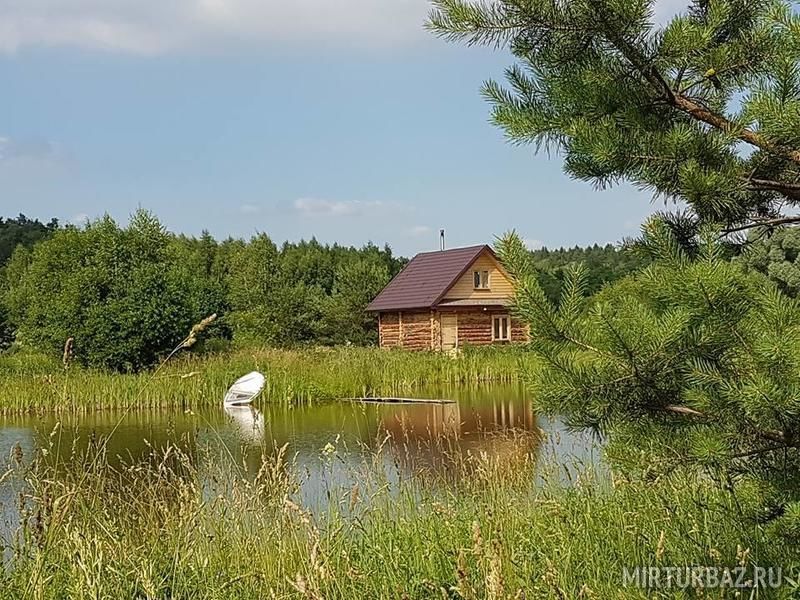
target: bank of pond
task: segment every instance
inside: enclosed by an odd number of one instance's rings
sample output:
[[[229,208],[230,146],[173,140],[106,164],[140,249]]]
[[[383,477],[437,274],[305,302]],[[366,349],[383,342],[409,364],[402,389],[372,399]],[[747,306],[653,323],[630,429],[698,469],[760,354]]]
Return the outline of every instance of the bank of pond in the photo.
[[[24,397],[43,386],[52,386],[51,398],[28,410],[7,410],[0,418],[0,454],[9,467],[0,469],[0,530],[5,568],[0,572],[0,598],[532,598],[646,598],[653,590],[623,582],[624,569],[665,565],[730,564],[749,568],[769,562],[788,565],[792,552],[769,544],[763,528],[737,522],[731,497],[700,480],[682,476],[645,483],[624,478],[602,461],[603,439],[567,428],[559,419],[540,416],[518,375],[524,356],[504,352],[447,357],[348,349],[289,353],[262,351],[179,361],[156,374],[114,375],[71,369],[53,373],[52,364],[4,366],[6,375],[22,385],[7,407],[24,406]],[[222,393],[235,376],[254,368],[264,371],[273,387],[250,407],[222,407]],[[364,403],[340,400],[366,392],[452,399],[452,403]],[[90,391],[69,387],[76,382],[92,385]],[[2,390],[15,389],[4,379]]]
[[[455,355],[435,352],[388,351],[375,348],[341,347],[280,350],[265,348],[246,348],[233,351],[195,355],[190,353],[180,354],[159,368],[133,374],[122,374],[86,369],[74,364],[65,367],[57,358],[23,352],[0,355],[0,414],[45,413],[81,413],[124,408],[166,408],[189,409],[218,405],[227,387],[241,375],[255,370],[264,373],[267,382],[260,400],[271,404],[298,405],[358,396],[391,395],[411,395],[416,390],[434,385],[476,385],[519,381],[520,366],[532,359],[520,348],[469,348]]]

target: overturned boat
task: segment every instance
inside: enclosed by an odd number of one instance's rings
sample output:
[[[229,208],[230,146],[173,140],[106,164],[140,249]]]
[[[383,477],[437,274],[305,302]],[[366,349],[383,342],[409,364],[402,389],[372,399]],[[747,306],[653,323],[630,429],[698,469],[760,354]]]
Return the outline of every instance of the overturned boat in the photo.
[[[265,376],[258,371],[254,371],[237,379],[225,394],[224,401],[224,406],[241,406],[250,404],[261,392],[265,385]]]

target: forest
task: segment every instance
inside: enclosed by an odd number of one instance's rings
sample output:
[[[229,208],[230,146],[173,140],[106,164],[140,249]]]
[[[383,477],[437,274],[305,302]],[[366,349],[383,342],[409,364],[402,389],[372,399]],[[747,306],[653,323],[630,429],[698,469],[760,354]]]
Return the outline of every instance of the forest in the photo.
[[[219,242],[205,231],[199,238],[168,233],[155,216],[140,210],[124,228],[107,216],[82,227],[60,226],[55,218],[46,223],[23,216],[0,220],[0,267],[2,274],[2,343],[7,349],[16,338],[19,346],[59,354],[67,337],[74,337],[76,356],[83,364],[127,371],[151,365],[178,341],[191,324],[212,313],[219,316],[205,343],[206,347],[254,343],[280,347],[303,345],[373,345],[378,340],[374,317],[363,310],[367,304],[406,263],[408,258],[395,256],[390,248],[368,244],[361,248],[322,244],[314,239],[278,245],[264,233],[247,240],[229,238]],[[641,267],[641,259],[615,245],[551,250],[544,248],[532,252],[543,288],[556,301],[569,264],[584,262],[591,275],[589,294]]]
[[[0,348],[23,347],[60,355],[66,338],[74,339],[75,357],[85,365],[132,372],[154,364],[179,341],[192,324],[213,313],[219,317],[204,341],[203,349],[253,344],[277,347],[355,345],[374,345],[377,341],[375,317],[364,310],[369,301],[399,272],[408,259],[394,255],[388,245],[382,248],[370,243],[361,248],[322,244],[315,239],[278,245],[265,233],[246,240],[229,238],[218,242],[207,231],[197,238],[168,232],[153,214],[139,210],[124,228],[107,216],[81,227],[59,225],[55,218],[46,223],[23,216],[0,220]],[[539,284],[550,301],[558,305],[564,281],[575,264],[586,268],[585,296],[594,295],[606,285],[636,273],[649,264],[649,258],[626,244],[593,246],[528,251]],[[766,274],[792,295],[800,288],[800,239],[795,230],[784,230],[754,242],[735,260]]]
[[[324,345],[373,343],[376,335],[372,316],[362,309],[405,263],[388,249],[369,244],[359,249],[318,243],[315,239],[277,246],[265,233],[246,241],[229,239],[219,242],[204,232],[199,238],[172,234],[151,214],[139,210],[123,228],[107,216],[81,227],[47,225],[25,218],[4,221],[0,233],[0,246],[17,242],[18,247],[2,266],[5,346],[16,340],[16,345],[59,355],[67,338],[74,338],[75,358],[83,364],[129,372],[155,363],[179,341],[192,324],[213,313],[219,316],[206,338],[206,345],[256,342],[267,345],[286,346],[310,343]]]

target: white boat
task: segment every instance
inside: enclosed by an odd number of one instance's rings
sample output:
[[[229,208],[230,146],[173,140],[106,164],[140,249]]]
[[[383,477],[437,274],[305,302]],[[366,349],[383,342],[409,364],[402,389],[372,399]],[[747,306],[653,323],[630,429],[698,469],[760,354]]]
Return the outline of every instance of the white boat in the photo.
[[[254,371],[236,380],[227,392],[224,398],[224,406],[238,406],[250,404],[261,392],[265,384],[265,376],[259,372]]]

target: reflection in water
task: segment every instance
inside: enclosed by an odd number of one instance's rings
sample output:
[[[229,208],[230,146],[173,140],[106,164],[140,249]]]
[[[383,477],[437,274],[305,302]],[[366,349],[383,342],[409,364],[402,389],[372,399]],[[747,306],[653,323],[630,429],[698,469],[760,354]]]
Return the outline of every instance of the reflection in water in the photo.
[[[253,406],[244,406],[226,405],[223,410],[230,419],[236,428],[238,434],[243,442],[250,444],[259,445],[263,443],[265,434],[264,425],[264,417],[262,413]]]
[[[261,410],[254,407],[217,407],[196,412],[146,411],[124,415],[105,412],[65,417],[25,417],[0,419],[0,451],[5,457],[18,442],[30,457],[36,444],[49,448],[46,459],[59,468],[73,453],[82,454],[117,428],[107,445],[107,458],[112,465],[153,459],[154,453],[171,444],[179,446],[193,461],[204,488],[215,469],[244,467],[251,478],[285,446],[286,468],[299,480],[298,498],[309,506],[317,505],[364,481],[366,469],[381,471],[384,484],[424,473],[426,479],[454,481],[468,473],[464,470],[465,458],[480,458],[475,464],[495,463],[509,470],[533,472],[536,457],[543,454],[559,463],[571,461],[574,456],[594,462],[594,442],[566,431],[558,420],[537,419],[520,385],[476,388],[439,388],[417,393],[420,397],[453,398],[456,404],[369,404],[338,402],[296,407],[262,404]],[[13,507],[9,509],[18,491],[0,485],[0,516],[13,525]]]
[[[384,408],[378,422],[379,435],[393,454],[397,465],[406,476],[421,473],[442,476],[448,479],[457,478],[462,472],[466,458],[481,453],[503,460],[535,455],[542,438],[529,403],[520,395],[499,395],[486,398],[463,398],[459,403],[416,405],[409,410],[407,405],[393,405]]]

